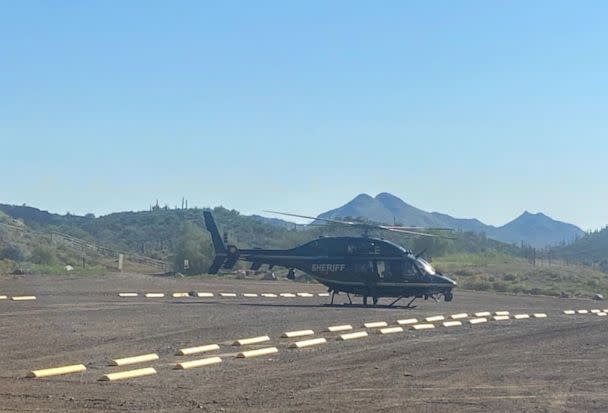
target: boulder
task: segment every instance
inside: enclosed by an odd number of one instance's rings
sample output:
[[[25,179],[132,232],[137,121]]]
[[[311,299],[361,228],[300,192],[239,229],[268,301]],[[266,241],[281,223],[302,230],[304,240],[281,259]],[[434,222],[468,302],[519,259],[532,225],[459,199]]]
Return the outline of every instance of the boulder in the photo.
[[[262,280],[275,280],[277,279],[275,273],[273,272],[268,272],[263,276]]]

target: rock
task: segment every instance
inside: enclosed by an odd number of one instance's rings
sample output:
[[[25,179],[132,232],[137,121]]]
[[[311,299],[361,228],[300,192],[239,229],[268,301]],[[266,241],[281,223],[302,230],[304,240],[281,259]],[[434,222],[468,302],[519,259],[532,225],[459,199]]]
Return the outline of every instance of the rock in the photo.
[[[267,272],[263,277],[262,279],[265,280],[275,280],[277,279],[275,273],[273,272]]]

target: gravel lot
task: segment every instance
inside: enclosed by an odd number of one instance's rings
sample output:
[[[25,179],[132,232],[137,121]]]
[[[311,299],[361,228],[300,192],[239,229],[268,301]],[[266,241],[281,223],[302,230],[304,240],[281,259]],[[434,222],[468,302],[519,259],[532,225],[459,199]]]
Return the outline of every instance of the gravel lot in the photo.
[[[111,274],[101,277],[20,276],[0,278],[0,295],[37,295],[37,301],[0,300],[0,411],[272,411],[422,411],[427,412],[490,411],[608,411],[608,378],[608,318],[595,315],[563,315],[563,309],[608,309],[608,303],[581,300],[523,296],[513,296],[457,291],[453,302],[417,301],[418,307],[410,310],[401,308],[325,307],[328,299],[315,295],[326,290],[321,285],[274,281],[158,277],[134,274]],[[496,321],[470,326],[455,327],[381,335],[374,330],[361,328],[364,322],[385,321],[394,326],[397,319],[504,310],[512,314],[546,312],[547,319]],[[238,348],[229,345],[236,339],[268,334],[272,341],[251,348],[277,346],[278,354],[251,359],[235,359]],[[286,347],[295,340],[280,338],[281,332],[313,328],[316,337],[326,337],[328,343],[314,348],[296,350]],[[30,370],[81,363],[88,367],[85,373],[39,379],[24,378]],[[116,382],[98,382],[105,373],[142,367],[155,367],[157,375]],[[356,331],[367,331],[370,337],[346,342],[336,341],[337,333],[322,332],[327,326],[352,323]],[[110,359],[153,352],[158,353],[160,360],[127,367],[107,367]],[[176,362],[218,355],[224,359],[221,364],[182,371],[172,369]],[[174,356],[177,348],[219,343],[221,350],[202,355]],[[242,293],[263,293],[312,292],[316,297],[278,298],[242,297]],[[213,298],[171,298],[170,292],[205,291],[217,293]],[[143,292],[165,292],[166,298],[143,298]],[[218,292],[237,292],[239,298],[219,298]],[[118,297],[118,292],[139,292],[139,298]]]

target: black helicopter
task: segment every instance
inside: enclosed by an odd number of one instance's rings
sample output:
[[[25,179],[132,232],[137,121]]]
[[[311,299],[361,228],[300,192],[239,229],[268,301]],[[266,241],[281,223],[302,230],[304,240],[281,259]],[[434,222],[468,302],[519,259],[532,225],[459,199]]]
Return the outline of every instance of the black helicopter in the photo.
[[[437,271],[422,257],[390,241],[368,236],[369,230],[377,229],[418,236],[437,236],[420,231],[425,229],[414,227],[389,226],[318,218],[270,211],[266,212],[339,224],[364,229],[364,236],[321,237],[300,246],[290,249],[240,249],[233,245],[226,245],[220,234],[210,211],[203,211],[206,228],[210,232],[216,256],[208,272],[215,275],[221,268],[230,269],[240,260],[251,262],[251,269],[256,270],[266,263],[269,267],[280,266],[288,268],[288,279],[294,279],[296,269],[310,275],[319,282],[325,285],[332,294],[331,302],[333,306],[334,296],[340,292],[347,293],[351,305],[350,294],[360,295],[363,299],[363,305],[367,306],[369,296],[376,306],[380,297],[391,297],[396,299],[388,306],[392,306],[404,298],[412,298],[406,307],[410,308],[415,298],[434,299],[442,295],[445,301],[451,301],[453,297],[452,289],[457,285],[454,281]]]

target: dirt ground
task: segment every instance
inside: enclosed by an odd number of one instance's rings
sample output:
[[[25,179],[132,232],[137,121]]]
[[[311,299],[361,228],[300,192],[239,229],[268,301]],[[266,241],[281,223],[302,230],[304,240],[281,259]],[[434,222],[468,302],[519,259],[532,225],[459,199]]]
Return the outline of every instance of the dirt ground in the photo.
[[[419,301],[417,309],[395,309],[352,307],[326,307],[327,298],[282,298],[242,297],[241,293],[324,292],[321,285],[273,281],[171,278],[129,274],[111,274],[101,277],[20,276],[0,278],[0,295],[37,295],[37,301],[0,300],[0,411],[244,411],[261,412],[314,411],[419,411],[426,412],[551,411],[608,411],[608,339],[608,318],[594,315],[563,315],[563,309],[605,309],[608,304],[584,300],[502,295],[456,291],[453,303]],[[507,309],[511,314],[545,312],[547,319],[496,321],[473,325],[380,335],[373,329],[362,328],[363,322],[384,321],[394,325],[398,319]],[[268,334],[272,341],[251,348],[277,346],[279,353],[254,359],[235,359],[238,349],[230,345],[232,340]],[[288,349],[293,339],[279,338],[283,331],[314,329],[315,336],[328,338],[327,344],[307,349]],[[84,373],[40,379],[24,378],[30,370],[81,363],[88,367]],[[115,382],[97,381],[105,373],[143,367],[155,367],[157,375]],[[339,333],[322,332],[327,326],[352,323],[356,331],[369,331],[369,337],[345,342],[335,340]],[[161,357],[157,361],[126,367],[107,367],[110,359],[155,352]],[[215,292],[215,298],[143,298],[141,292],[179,292],[192,290]],[[182,371],[172,369],[176,362],[218,355],[224,359],[221,364]],[[221,350],[188,357],[174,355],[178,348],[218,343]],[[139,298],[118,298],[118,292],[139,292]],[[219,298],[218,292],[237,292],[239,298]]]

